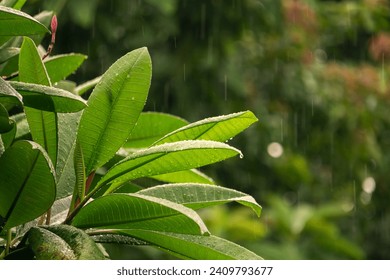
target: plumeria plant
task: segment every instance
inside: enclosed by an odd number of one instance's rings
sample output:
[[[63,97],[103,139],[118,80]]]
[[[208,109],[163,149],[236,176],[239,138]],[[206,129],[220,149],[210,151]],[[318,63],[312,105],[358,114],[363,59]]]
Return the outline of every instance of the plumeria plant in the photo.
[[[20,11],[25,1],[3,1],[0,7],[0,139],[0,259],[110,259],[100,243],[113,243],[140,246],[153,246],[182,259],[262,259],[258,255],[236,244],[211,234],[196,210],[231,202],[237,202],[252,209],[259,216],[262,209],[253,197],[237,190],[216,185],[215,181],[197,169],[236,156],[242,157],[241,151],[225,143],[257,121],[253,113],[246,111],[214,117],[191,123],[170,114],[143,111],[152,77],[152,62],[147,48],[143,47],[132,51],[117,60],[102,76],[78,85],[66,79],[87,59],[85,55],[73,53],[58,55],[51,55],[55,40],[58,19],[50,12],[43,12],[33,17]],[[49,31],[49,26],[51,31],[51,43],[45,51],[40,42]],[[87,101],[82,97],[92,89]]]

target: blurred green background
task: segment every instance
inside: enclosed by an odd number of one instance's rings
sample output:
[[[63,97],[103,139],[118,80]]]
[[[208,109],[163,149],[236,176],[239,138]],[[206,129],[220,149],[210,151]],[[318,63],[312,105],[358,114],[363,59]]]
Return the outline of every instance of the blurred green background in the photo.
[[[100,75],[118,58],[134,48],[148,46],[153,62],[153,80],[146,109],[176,114],[190,121],[195,121],[206,117],[252,109],[261,121],[230,142],[244,153],[245,157],[224,162],[202,170],[215,178],[218,184],[250,193],[264,208],[260,219],[235,204],[201,212],[212,232],[243,245],[267,259],[390,259],[390,171],[390,93],[389,84],[390,62],[390,6],[387,0],[326,1],[322,0],[163,0],[124,1],[116,0],[77,0],[33,1],[27,3],[25,10],[34,14],[44,9],[57,12],[59,25],[54,53],[80,52],[89,56],[88,60],[72,79],[79,83]],[[137,250],[130,248],[125,252],[118,252],[129,258],[155,258],[164,257],[151,250]]]

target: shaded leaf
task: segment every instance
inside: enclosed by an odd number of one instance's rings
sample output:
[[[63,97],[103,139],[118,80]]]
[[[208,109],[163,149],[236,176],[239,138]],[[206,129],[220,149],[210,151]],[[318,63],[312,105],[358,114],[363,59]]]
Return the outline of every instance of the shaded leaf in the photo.
[[[261,213],[261,206],[257,203],[253,197],[244,193],[231,189],[213,185],[185,183],[181,184],[169,184],[152,187],[136,192],[140,194],[157,197],[171,201],[175,203],[181,204],[194,210],[227,203],[234,201],[251,208],[259,217]]]
[[[74,151],[76,144],[77,130],[79,122],[81,116],[81,112],[74,113],[58,113],[58,152],[56,168],[57,180],[57,199],[65,197],[73,193],[74,188],[76,183],[76,176],[74,164]]]
[[[125,148],[145,148],[150,146],[157,140],[169,133],[175,130],[188,124],[188,122],[181,118],[168,114],[152,112],[148,112],[144,113],[141,113],[136,125],[133,130],[124,147]]]
[[[208,232],[206,227],[196,212],[181,205],[173,203],[169,201],[157,198],[136,194],[111,194],[97,199],[89,203],[81,209],[72,221],[72,225],[81,228],[119,229],[142,229],[174,232],[192,234],[207,234]]]
[[[151,80],[151,62],[149,54],[146,48],[141,48],[128,53],[117,61],[106,71],[101,80],[94,89],[88,101],[88,106],[84,111],[80,123],[78,137],[84,156],[87,175],[111,159],[127,139],[136,123],[146,101]]]
[[[61,80],[63,80],[77,70],[87,57],[87,56],[80,54],[70,53],[72,54],[64,54],[50,57],[44,61],[44,63],[51,81],[53,84]]]
[[[5,228],[7,229],[21,224],[36,218],[45,212],[53,204],[55,197],[55,171],[46,152],[36,143],[29,141],[18,141],[5,151],[0,158],[0,194],[0,214],[6,221]]]
[[[98,186],[111,183],[112,185],[107,192],[112,192],[119,186],[127,181],[143,177],[147,177],[166,173],[170,173],[199,167],[221,161],[240,154],[240,151],[226,144],[212,141],[196,140],[198,141],[183,141],[172,143],[168,143],[136,152],[124,159],[112,167],[103,178],[99,181]]]

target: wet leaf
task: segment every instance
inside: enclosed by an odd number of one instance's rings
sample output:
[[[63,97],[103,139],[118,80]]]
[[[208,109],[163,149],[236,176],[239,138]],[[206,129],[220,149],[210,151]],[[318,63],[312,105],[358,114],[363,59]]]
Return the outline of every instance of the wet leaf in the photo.
[[[183,141],[172,143],[168,143],[136,152],[124,159],[112,167],[103,178],[99,181],[98,186],[99,187],[105,184],[112,184],[106,193],[114,191],[117,187],[126,182],[137,178],[146,177],[196,168],[206,165],[221,161],[240,154],[240,151],[228,145],[219,142],[199,140],[194,141]]]
[[[257,203],[253,197],[244,193],[231,189],[213,185],[199,184],[184,183],[182,184],[169,184],[152,187],[136,192],[139,194],[162,198],[185,206],[195,210],[207,207],[233,202],[237,202],[250,208],[260,217],[261,211],[261,206]]]
[[[146,101],[151,80],[151,62],[149,54],[146,48],[141,48],[128,53],[117,61],[106,71],[101,80],[94,89],[88,101],[88,106],[84,111],[80,123],[78,137],[84,156],[86,170],[86,174],[88,175],[111,159],[128,138],[136,123]]]
[[[154,143],[153,145],[184,140],[210,140],[224,142],[230,139],[247,128],[252,124],[258,120],[253,113],[249,111],[241,112],[232,114],[209,118],[189,124],[174,131],[163,137]]]
[[[81,228],[118,229],[139,229],[165,231],[180,233],[204,235],[208,233],[207,229],[203,222],[196,212],[186,207],[163,199],[136,194],[111,194],[92,201],[82,208],[72,221],[72,225]]]

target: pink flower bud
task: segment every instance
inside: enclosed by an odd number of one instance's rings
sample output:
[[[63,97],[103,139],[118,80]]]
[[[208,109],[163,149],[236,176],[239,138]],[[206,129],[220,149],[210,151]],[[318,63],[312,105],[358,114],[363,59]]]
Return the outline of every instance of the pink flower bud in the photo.
[[[58,24],[56,15],[53,15],[51,22],[51,29],[52,33],[55,33],[57,29],[57,26]]]

